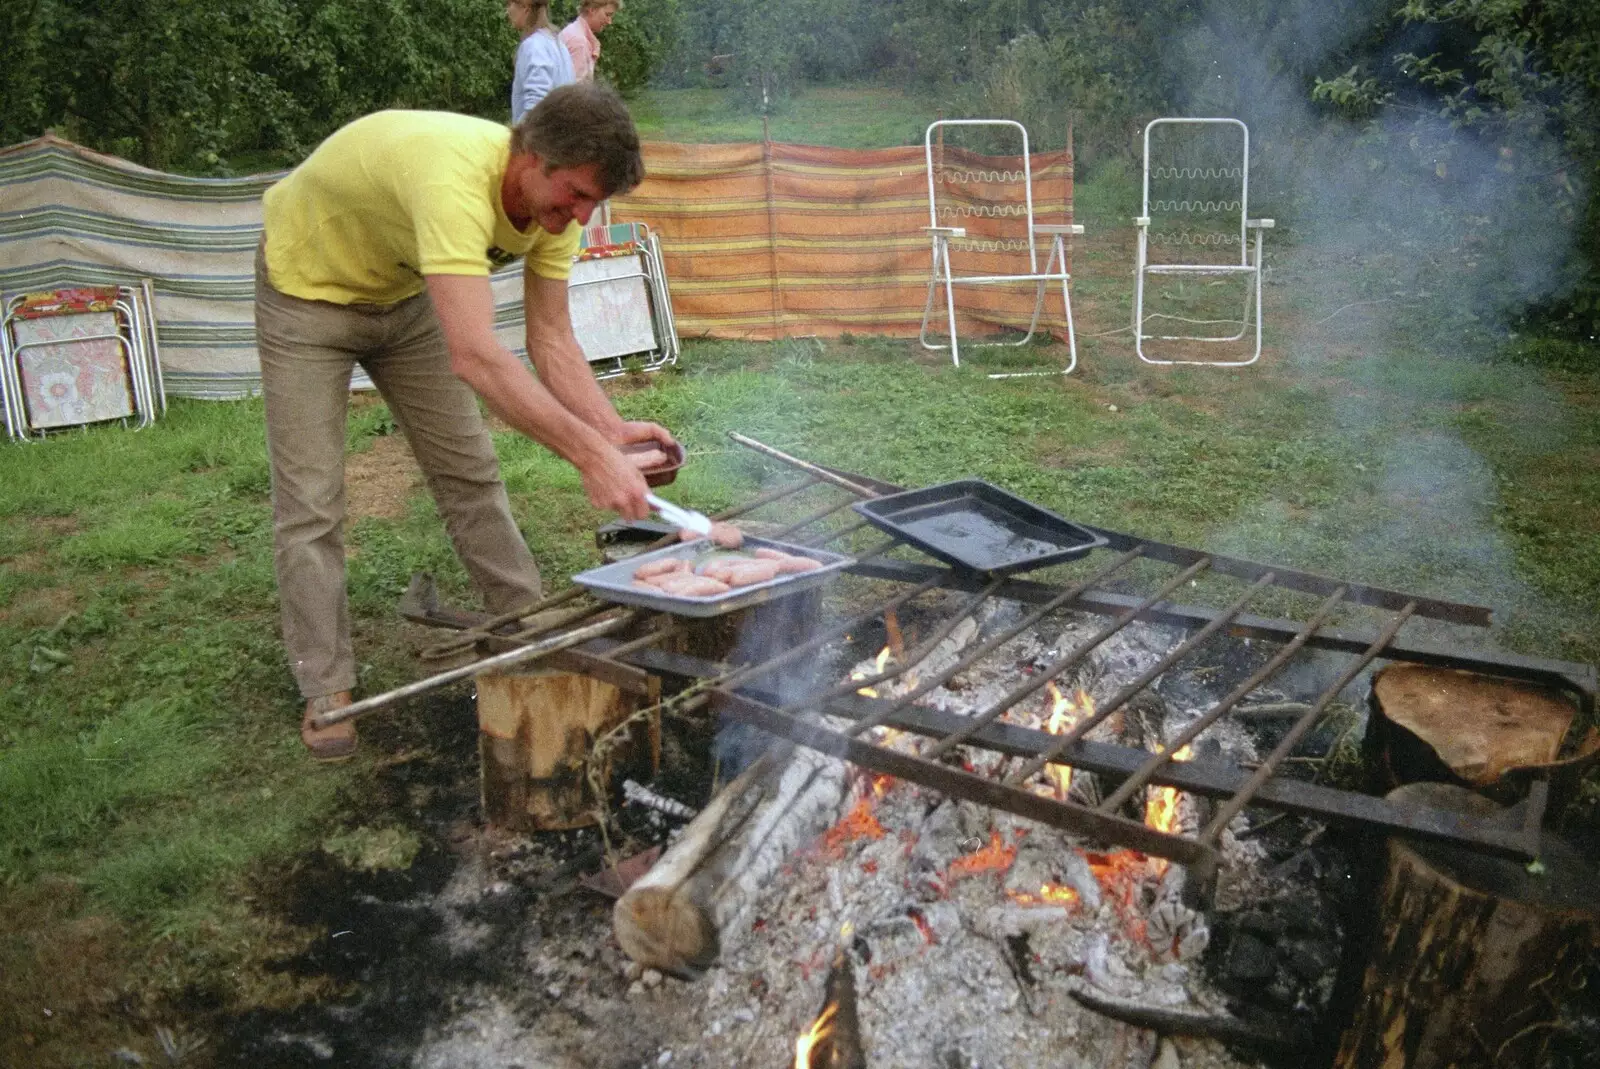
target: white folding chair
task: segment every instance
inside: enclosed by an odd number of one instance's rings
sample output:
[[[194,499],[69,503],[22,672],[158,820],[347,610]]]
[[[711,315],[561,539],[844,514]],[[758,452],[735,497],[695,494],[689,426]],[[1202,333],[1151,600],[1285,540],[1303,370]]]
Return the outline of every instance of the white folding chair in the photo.
[[[1019,283],[1034,284],[1034,304],[1025,335],[1017,341],[974,343],[984,346],[1027,346],[1037,331],[1049,284],[1059,282],[1070,360],[1059,374],[1070,374],[1078,363],[1068,283],[1065,237],[1085,233],[1078,224],[1037,224],[1035,220],[1030,146],[1026,128],[1012,120],[937,120],[926,129],[925,146],[930,222],[924,229],[931,241],[932,267],[919,339],[926,350],[949,350],[954,364],[960,366],[955,286],[1004,286]],[[942,147],[942,132],[946,127],[985,127],[1014,131],[1021,139],[1021,171],[995,171],[973,153]],[[934,341],[929,329],[934,313],[935,295],[943,288],[948,344]],[[1057,373],[1053,371],[993,372],[990,379]],[[1039,265],[1039,244],[1048,239],[1049,251],[1042,271]],[[1006,313],[998,310],[989,316],[999,321]],[[936,136],[941,142],[940,152],[935,151]]]
[[[1144,131],[1143,203],[1137,226],[1137,255],[1133,327],[1138,355],[1145,363],[1239,367],[1254,363],[1260,357],[1262,324],[1261,298],[1264,230],[1274,227],[1274,219],[1249,219],[1249,134],[1245,123],[1233,118],[1159,118],[1148,123]],[[1236,346],[1216,358],[1199,358],[1194,346],[1183,344],[1161,348],[1168,356],[1151,355],[1146,346],[1151,342]],[[1237,316],[1221,311],[1238,297],[1210,292],[1230,278],[1242,281],[1242,305]],[[1150,311],[1152,284],[1157,284],[1171,311]],[[1253,345],[1238,346],[1253,330]],[[1175,322],[1186,326],[1157,326],[1156,321]],[[1180,331],[1188,328],[1191,333],[1154,333],[1158,330]]]

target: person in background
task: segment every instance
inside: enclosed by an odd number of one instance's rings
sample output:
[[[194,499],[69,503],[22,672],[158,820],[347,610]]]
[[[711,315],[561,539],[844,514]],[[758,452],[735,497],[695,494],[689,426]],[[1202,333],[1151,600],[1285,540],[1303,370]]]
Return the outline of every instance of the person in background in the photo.
[[[641,442],[676,449],[671,433],[654,423],[623,421],[597,383],[571,328],[566,283],[582,227],[602,199],[634,188],[644,176],[637,132],[620,96],[591,82],[556,88],[512,130],[489,120],[443,112],[386,110],[356,120],[337,131],[264,195],[264,232],[256,263],[255,313],[272,484],[274,554],[285,650],[305,705],[300,738],[317,761],[350,757],[358,742],[352,720],[318,728],[312,717],[349,705],[357,679],[350,634],[344,549],[346,416],[353,366],[360,364],[381,392],[421,468],[458,555],[491,612],[502,614],[530,605],[541,595],[540,574],[514,519],[479,399],[510,428],[544,445],[576,467],[591,505],[637,520],[649,513],[646,478],[621,447]],[[490,269],[523,255],[525,342],[536,376],[497,338]]]
[[[588,81],[594,78],[601,47],[597,35],[611,24],[616,13],[623,5],[621,0],[581,0],[578,16],[560,32],[560,39],[570,54],[575,80]]]
[[[506,14],[513,27],[522,36],[515,58],[511,97],[512,125],[518,124],[526,113],[555,88],[576,81],[571,56],[550,23],[548,13],[549,0],[506,0]]]

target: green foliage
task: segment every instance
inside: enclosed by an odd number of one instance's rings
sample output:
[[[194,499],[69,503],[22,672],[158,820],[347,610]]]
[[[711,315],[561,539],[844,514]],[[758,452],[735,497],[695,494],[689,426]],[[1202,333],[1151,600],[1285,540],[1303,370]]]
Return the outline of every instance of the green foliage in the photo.
[[[505,118],[515,36],[496,0],[108,0],[28,0],[0,11],[0,87],[7,105],[0,113],[0,144],[34,137],[50,126],[68,138],[160,168],[221,173],[235,156],[277,165],[293,164],[331,131],[357,116],[390,107],[432,108]],[[671,46],[676,0],[636,0],[608,34],[601,73],[629,93],[644,84],[659,52]]]

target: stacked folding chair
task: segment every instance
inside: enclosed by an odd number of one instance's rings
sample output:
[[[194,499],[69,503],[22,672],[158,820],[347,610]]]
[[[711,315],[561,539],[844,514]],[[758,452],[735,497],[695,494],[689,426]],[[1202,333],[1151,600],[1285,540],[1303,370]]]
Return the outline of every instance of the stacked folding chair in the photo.
[[[166,409],[149,282],[137,286],[71,287],[6,297],[0,309],[0,394],[8,433],[13,440],[35,439],[66,429],[116,421],[139,429],[153,423]]]
[[[586,227],[569,283],[568,296],[574,332],[598,378],[610,378],[632,371],[653,372],[678,362],[679,346],[658,235],[643,223],[632,222]]]

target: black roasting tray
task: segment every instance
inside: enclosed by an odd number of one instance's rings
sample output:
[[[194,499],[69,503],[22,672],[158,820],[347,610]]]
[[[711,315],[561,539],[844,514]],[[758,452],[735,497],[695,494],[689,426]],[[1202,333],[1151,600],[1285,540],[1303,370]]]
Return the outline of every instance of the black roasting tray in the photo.
[[[1106,544],[1106,538],[980,479],[964,479],[856,503],[852,506],[873,525],[945,561],[971,571],[993,575],[1008,575],[1074,560]]]
[[[743,549],[767,547],[815,559],[824,566],[814,571],[778,576],[766,582],[733,589],[725,593],[704,597],[682,597],[641,589],[633,584],[633,572],[640,565],[653,560],[682,558],[698,561],[714,555],[729,553],[702,539],[686,543],[681,542],[588,570],[573,577],[573,581],[602,599],[695,618],[707,618],[759,604],[828,583],[855,560],[851,557],[814,548],[745,535]]]

